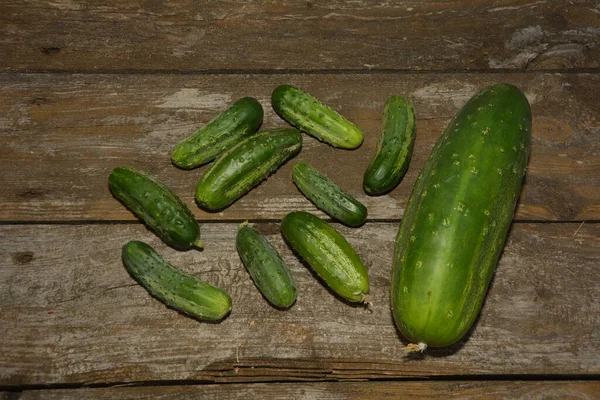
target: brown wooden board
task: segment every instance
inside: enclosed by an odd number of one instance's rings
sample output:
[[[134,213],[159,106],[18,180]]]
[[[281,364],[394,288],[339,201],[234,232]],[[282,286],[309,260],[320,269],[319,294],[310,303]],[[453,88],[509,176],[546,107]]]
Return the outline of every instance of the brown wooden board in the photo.
[[[591,381],[578,381],[551,381],[543,382],[521,381],[461,381],[447,382],[433,381],[401,382],[337,382],[319,383],[221,384],[186,386],[119,387],[91,389],[41,390],[23,392],[18,400],[57,399],[154,399],[158,397],[165,400],[196,399],[200,396],[204,399],[226,400],[233,399],[309,399],[330,400],[395,399],[399,398],[422,399],[516,399],[592,400],[600,398],[600,383]]]
[[[3,0],[0,6],[0,70],[96,70],[119,71],[194,70],[272,70],[359,69],[420,70],[559,69],[598,68],[600,64],[600,21],[597,1],[592,0],[523,0],[431,2],[422,0],[389,2],[357,1],[247,2],[242,0],[193,2],[151,0],[142,2],[129,0],[115,2],[77,1]]]
[[[281,253],[297,281],[298,301],[289,311],[274,310],[259,294],[237,256],[234,241],[237,223],[203,224],[204,251],[177,252],[163,245],[140,224],[0,225],[0,385],[97,384],[181,380],[224,382],[350,380],[411,377],[477,375],[552,374],[581,376],[600,373],[600,324],[600,252],[600,223],[515,223],[476,329],[454,347],[428,350],[424,356],[406,357],[403,352],[404,346],[394,326],[389,305],[390,276],[394,238],[399,224],[377,222],[355,229],[337,226],[362,257],[369,271],[373,306],[370,310],[348,304],[333,296],[285,246],[276,222],[255,225]],[[121,246],[129,240],[145,240],[169,261],[204,280],[229,291],[233,301],[232,314],[219,324],[198,322],[167,308],[148,294],[126,272],[120,259]]]
[[[112,197],[107,187],[107,179],[111,169],[120,165],[128,165],[153,173],[175,190],[201,220],[279,219],[292,210],[315,210],[298,191],[291,181],[291,164],[301,160],[309,162],[367,205],[370,219],[398,220],[401,216],[417,173],[424,163],[434,143],[458,109],[479,89],[497,82],[510,82],[522,88],[533,106],[533,148],[525,185],[516,216],[517,220],[600,220],[600,98],[597,94],[600,78],[597,74],[478,74],[362,74],[228,75],[118,75],[0,74],[0,166],[2,186],[0,193],[0,221],[132,220],[134,216]],[[175,143],[189,135],[234,101],[244,96],[256,96],[265,108],[264,128],[287,125],[270,107],[270,93],[282,82],[298,85],[332,106],[364,129],[366,142],[356,151],[335,149],[305,135],[303,152],[268,180],[222,213],[205,213],[193,203],[194,184],[207,167],[189,171],[179,170],[170,163],[170,152]],[[401,185],[387,196],[369,197],[362,191],[362,175],[374,153],[381,126],[381,115],[384,101],[392,94],[405,95],[414,102],[418,119],[416,145],[410,169]]]

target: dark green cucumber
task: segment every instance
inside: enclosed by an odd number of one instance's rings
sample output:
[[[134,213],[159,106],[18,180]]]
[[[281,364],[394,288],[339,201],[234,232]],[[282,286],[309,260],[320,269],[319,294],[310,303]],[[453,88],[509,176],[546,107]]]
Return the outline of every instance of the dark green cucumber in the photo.
[[[498,84],[486,88],[469,100],[450,123],[432,151],[414,186],[396,239],[391,296],[393,313],[397,326],[404,337],[414,343],[410,348],[422,350],[427,346],[439,347],[451,345],[461,339],[471,327],[479,312],[505,241],[520,191],[530,149],[531,113],[528,101],[520,89],[508,84]]]
[[[262,235],[253,228],[244,223],[240,227],[237,234],[236,241],[236,248],[241,259],[253,280],[256,286],[264,297],[273,305],[280,308],[288,308],[296,301],[296,289],[295,282],[288,268],[278,253],[268,242]]]
[[[246,97],[239,100],[222,112],[192,135],[176,145],[171,154],[171,159],[174,165],[187,169],[194,168],[211,161],[228,148],[257,130],[263,120],[263,110],[261,104],[255,99],[251,97]]]
[[[355,149],[362,144],[364,135],[361,129],[328,106],[324,104],[311,95],[298,88],[288,85],[281,85],[275,89],[272,95],[272,104],[275,111],[285,120],[293,126],[333,146],[348,149]]]
[[[362,225],[366,221],[367,215],[367,211],[366,207],[352,196],[344,191],[326,176],[318,171],[307,163],[301,162],[295,164],[293,168],[293,181],[302,193],[321,210],[333,218],[349,226],[354,227]]]
[[[306,261],[327,286],[338,295],[351,302],[366,302],[369,289],[369,281],[367,271],[361,259],[342,235],[326,222],[307,212],[297,211],[289,214],[283,219],[281,225],[283,234],[294,251],[299,254],[302,259]]]
[[[194,216],[187,206],[165,185],[149,174],[127,167],[118,167],[113,169],[109,177],[109,187],[113,195],[127,207],[167,244],[175,248],[186,249],[193,247],[203,248],[203,243],[199,240],[200,228]]]
[[[145,243],[137,241],[131,241],[122,248],[122,259],[127,270],[151,295],[167,305],[179,311],[201,320],[221,320],[231,311],[231,299],[225,291],[205,283],[175,267],[161,258],[153,248]]]
[[[292,128],[281,128],[260,132],[247,138],[222,154],[209,168],[196,184],[196,199],[200,206],[212,211],[223,209],[264,180],[290,158],[298,154],[302,146],[302,138],[300,132]]]
[[[411,101],[400,96],[392,96],[385,102],[382,121],[382,131],[378,142],[376,155],[371,161],[363,177],[363,185],[365,192],[371,195],[378,195],[386,193],[392,190],[400,183],[408,168],[415,141],[415,114]]]

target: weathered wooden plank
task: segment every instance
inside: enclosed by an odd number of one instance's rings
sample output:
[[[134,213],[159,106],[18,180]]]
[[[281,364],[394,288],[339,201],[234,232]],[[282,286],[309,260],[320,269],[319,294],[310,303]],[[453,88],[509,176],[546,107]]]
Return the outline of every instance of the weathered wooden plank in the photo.
[[[418,376],[485,374],[600,374],[600,304],[596,300],[600,295],[600,224],[515,224],[478,324],[466,340],[446,349],[430,349],[424,357],[407,358],[391,317],[389,296],[391,262],[397,223],[369,223],[359,229],[339,228],[365,261],[371,280],[372,310],[351,306],[330,294],[284,245],[276,222],[256,225],[278,249],[291,268],[298,287],[298,301],[288,312],[272,308],[258,293],[235,252],[236,223],[203,224],[204,251],[177,252],[164,246],[139,224],[29,225],[2,225],[0,233],[0,385],[75,383],[83,384],[172,380],[203,380],[219,382],[348,380]],[[230,291],[234,306],[231,315],[220,324],[200,323],[164,307],[128,276],[120,260],[120,248],[126,241],[135,239],[149,241],[169,261],[209,282]]]
[[[354,382],[296,383],[242,384],[181,386],[122,387],[92,389],[24,391],[19,400],[55,399],[154,399],[158,397],[165,400],[202,399],[294,399],[347,400],[408,398],[413,399],[516,399],[532,399],[590,400],[600,398],[600,383],[591,381],[444,381],[426,381],[406,382],[390,381],[386,382]]]
[[[154,173],[177,192],[202,220],[279,219],[292,210],[314,208],[297,190],[290,179],[293,160],[267,181],[222,213],[204,213],[194,204],[193,189],[204,168],[183,172],[170,164],[169,155],[174,144],[208,121],[220,110],[242,96],[254,95],[263,103],[266,115],[263,127],[282,126],[286,123],[276,116],[270,105],[270,93],[279,84],[289,82],[299,85],[338,109],[365,130],[365,143],[356,151],[337,150],[305,135],[304,151],[295,159],[310,162],[367,205],[371,219],[399,219],[413,183],[431,148],[453,115],[476,90],[495,82],[509,81],[524,89],[531,102],[534,116],[532,157],[516,218],[523,220],[600,220],[600,98],[595,94],[600,82],[599,74],[432,74],[216,75],[189,76],[169,75],[154,76],[13,74],[0,76],[0,164],[2,187],[0,194],[0,219],[5,221],[92,220],[130,220],[134,217],[112,198],[107,188],[107,178],[111,169],[119,165],[129,165]],[[417,141],[411,167],[403,183],[389,195],[369,198],[362,190],[362,175],[376,148],[383,102],[391,94],[404,94],[414,101],[418,118]]]
[[[423,0],[387,2],[360,1],[248,2],[241,0],[191,2],[154,0],[142,2],[131,0],[113,2],[77,1],[4,0],[0,6],[0,68],[7,70],[186,70],[361,69],[428,70],[545,69],[596,68],[600,66],[600,22],[597,2],[593,0],[521,0],[432,2]]]

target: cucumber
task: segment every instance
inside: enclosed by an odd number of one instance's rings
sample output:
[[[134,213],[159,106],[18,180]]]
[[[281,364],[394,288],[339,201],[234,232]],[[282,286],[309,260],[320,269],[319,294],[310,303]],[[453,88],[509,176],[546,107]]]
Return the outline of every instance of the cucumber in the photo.
[[[354,227],[362,225],[366,221],[367,215],[367,210],[365,206],[349,194],[344,191],[326,176],[308,164],[300,161],[293,166],[293,181],[301,192],[320,209],[333,218],[348,226]]]
[[[236,247],[239,255],[242,261],[260,292],[273,306],[280,308],[290,308],[296,299],[296,289],[295,282],[288,268],[278,253],[261,234],[251,227],[246,222],[241,225],[236,238]]]
[[[382,131],[378,142],[376,154],[370,163],[363,177],[363,185],[365,192],[371,195],[380,195],[391,191],[400,183],[408,168],[415,141],[415,115],[412,103],[407,99],[400,96],[392,96],[385,102],[382,121]]]
[[[272,105],[277,114],[293,126],[335,147],[347,149],[355,149],[362,144],[364,135],[361,129],[346,119],[338,113],[309,94],[298,88],[288,85],[281,85],[272,92]]]
[[[153,248],[144,242],[132,241],[124,245],[122,251],[122,257],[124,265],[133,278],[141,284],[151,295],[172,308],[200,320],[221,320],[231,311],[231,297],[223,290],[212,286],[199,280],[193,276],[189,275],[162,259]]]
[[[237,101],[206,124],[192,135],[176,145],[173,150],[171,156],[172,163],[180,168],[191,169],[211,161],[228,148],[250,134],[255,133],[263,120],[263,108],[257,100],[251,97],[246,97]]]
[[[211,211],[221,210],[249,191],[272,173],[290,158],[298,154],[302,146],[302,138],[300,132],[292,128],[280,128],[260,132],[247,138],[222,154],[209,168],[197,183],[195,195],[197,201],[200,206]]]
[[[199,240],[200,228],[194,216],[187,206],[165,185],[149,174],[127,167],[117,167],[109,175],[109,187],[113,195],[128,208],[168,245],[180,249],[188,249],[193,247],[202,248],[204,244]]]
[[[361,259],[343,236],[327,223],[311,213],[299,211],[295,211],[285,216],[281,224],[282,232],[291,247],[314,271],[331,290],[341,297],[351,302],[358,302],[367,303],[369,288],[369,280],[367,271]]]
[[[408,350],[424,350],[427,346],[440,347],[451,345],[461,339],[471,327],[479,312],[505,241],[519,194],[529,155],[531,135],[531,113],[528,101],[520,89],[508,84],[497,84],[484,89],[467,102],[454,118],[439,139],[421,172],[413,189],[397,236],[394,258],[391,297],[394,319],[402,335],[413,343]]]

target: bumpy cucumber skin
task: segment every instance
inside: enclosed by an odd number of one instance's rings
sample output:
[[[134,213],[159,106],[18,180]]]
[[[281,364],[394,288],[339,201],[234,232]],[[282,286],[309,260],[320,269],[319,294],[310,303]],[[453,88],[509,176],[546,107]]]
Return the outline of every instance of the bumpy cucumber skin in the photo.
[[[384,194],[392,190],[400,183],[408,168],[414,145],[416,128],[415,115],[412,103],[407,99],[400,96],[392,96],[385,102],[382,120],[382,131],[378,142],[376,154],[370,163],[363,177],[363,185],[365,192],[371,195],[379,195]]]
[[[295,211],[283,218],[281,225],[283,234],[289,244],[310,266],[328,287],[341,297],[351,302],[365,302],[369,289],[369,280],[366,268],[358,255],[342,235],[327,223],[316,216],[307,212]]]
[[[188,249],[192,247],[203,247],[202,243],[199,239],[200,233],[199,225],[189,208],[165,185],[149,174],[127,167],[118,167],[113,169],[109,177],[109,187],[113,195],[127,207],[167,244],[178,249]]]
[[[292,128],[280,128],[260,132],[247,138],[222,154],[209,168],[196,184],[196,200],[201,207],[211,211],[221,210],[252,189],[289,159],[298,154],[302,146],[302,138],[300,132]]]
[[[208,320],[217,321],[222,319],[230,312],[232,304],[230,296],[223,290],[203,282],[192,276],[185,273],[162,259],[152,247],[140,241],[131,241],[122,248],[122,259],[127,270],[151,295],[167,305],[177,310],[200,320]]]
[[[242,261],[260,292],[273,306],[280,308],[288,308],[292,306],[296,299],[296,289],[295,282],[290,271],[278,253],[261,234],[247,224],[243,224],[238,231],[236,239],[236,247],[239,255]]]
[[[360,128],[346,119],[334,110],[300,89],[289,85],[281,85],[275,89],[272,95],[272,104],[275,111],[285,120],[293,126],[335,147],[347,149],[355,149],[363,143],[364,134]]]
[[[367,211],[366,207],[352,196],[344,191],[330,179],[307,163],[299,162],[294,165],[293,170],[293,181],[301,192],[320,209],[333,218],[348,226],[355,227],[362,225],[366,221],[367,215]]]
[[[391,298],[394,318],[402,335],[410,341],[434,347],[448,346],[460,340],[470,328],[478,314],[486,294],[511,223],[526,167],[530,148],[531,112],[527,99],[519,89],[509,84],[497,84],[484,89],[465,104],[441,136],[420,174],[414,187],[397,236],[394,260]]]
[[[239,100],[222,112],[192,135],[176,145],[171,154],[172,164],[184,169],[191,169],[211,161],[228,148],[249,135],[256,132],[263,120],[263,108],[257,100],[251,97],[246,97]]]

